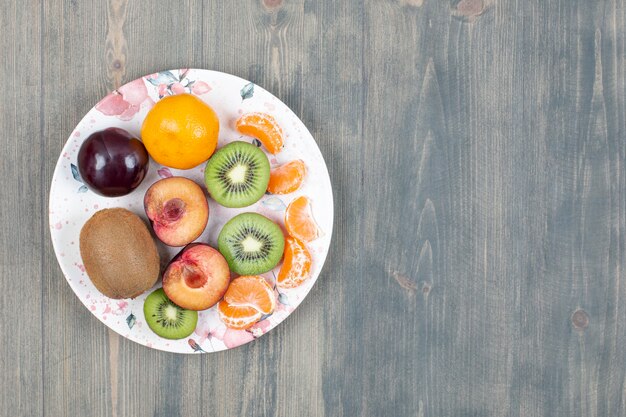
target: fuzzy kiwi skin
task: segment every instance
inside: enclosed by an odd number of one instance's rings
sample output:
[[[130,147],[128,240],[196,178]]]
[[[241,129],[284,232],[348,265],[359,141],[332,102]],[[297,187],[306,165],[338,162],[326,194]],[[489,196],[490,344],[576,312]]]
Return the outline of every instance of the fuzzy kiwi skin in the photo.
[[[135,298],[151,288],[159,278],[160,266],[160,261],[156,245],[146,225],[137,215],[123,208],[114,208],[97,211],[83,226],[80,233],[80,252],[87,274],[96,288],[107,297],[115,299]]]

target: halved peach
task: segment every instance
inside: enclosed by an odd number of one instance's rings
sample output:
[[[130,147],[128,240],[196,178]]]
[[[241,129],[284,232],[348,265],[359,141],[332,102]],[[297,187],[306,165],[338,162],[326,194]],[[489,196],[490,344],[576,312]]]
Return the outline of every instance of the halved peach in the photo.
[[[216,304],[224,295],[229,285],[230,279],[230,271],[227,263],[223,256],[215,249],[204,243],[192,243],[184,248],[170,263],[163,274],[163,288],[166,294],[174,303],[183,308],[191,310],[205,310]]]
[[[171,177],[157,181],[149,188],[144,197],[144,207],[156,235],[166,245],[178,247],[186,245],[200,236],[207,225],[209,212],[208,202],[200,186],[191,180],[183,177]]]

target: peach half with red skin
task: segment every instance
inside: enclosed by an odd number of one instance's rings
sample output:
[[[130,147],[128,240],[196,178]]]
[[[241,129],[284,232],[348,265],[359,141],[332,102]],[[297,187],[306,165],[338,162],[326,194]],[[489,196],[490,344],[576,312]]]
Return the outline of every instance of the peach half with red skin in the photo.
[[[174,303],[183,308],[191,310],[204,310],[213,306],[223,297],[230,283],[230,271],[226,260],[218,251],[207,244],[201,243],[193,243],[188,245],[177,255],[172,260],[166,269],[163,276],[163,288],[166,294]]]
[[[193,181],[183,177],[170,177],[155,182],[147,191],[144,197],[144,208],[156,235],[166,245],[177,247],[183,246],[197,239],[203,232],[208,222],[209,210],[207,199],[200,186]]]

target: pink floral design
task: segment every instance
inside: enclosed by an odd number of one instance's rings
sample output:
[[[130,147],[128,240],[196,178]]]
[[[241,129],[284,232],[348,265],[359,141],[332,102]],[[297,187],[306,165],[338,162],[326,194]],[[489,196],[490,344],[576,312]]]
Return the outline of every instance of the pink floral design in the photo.
[[[186,91],[185,87],[180,83],[179,82],[175,82],[169,87],[173,95],[182,94],[186,92]]]
[[[144,102],[152,103],[152,100],[149,98],[146,86],[142,78],[140,78],[129,83],[121,87],[108,95],[95,106],[96,109],[105,115],[110,116],[115,116],[122,120],[130,120],[141,108]]]
[[[169,178],[173,176],[173,175],[170,169],[166,167],[163,167],[156,171],[161,178]]]
[[[226,329],[222,340],[224,344],[228,349],[236,347],[242,345],[251,341],[255,338],[252,333],[244,330],[240,330]]]
[[[206,340],[212,337],[222,341],[226,329],[224,325],[222,324],[215,328],[210,327],[211,323],[214,323],[217,316],[217,312],[213,309],[205,311],[200,311],[198,314],[198,323],[194,332],[195,335],[199,337],[196,339],[200,345],[203,345]]]
[[[271,325],[269,320],[265,319],[253,325],[250,329],[250,331],[255,338],[258,337],[262,336],[264,334],[270,329]]]
[[[295,307],[278,303],[275,311],[278,312],[283,312],[283,311],[289,314],[294,311]]]
[[[176,95],[186,93],[200,95],[205,94],[211,91],[211,87],[206,82],[202,81],[191,80],[187,76],[189,69],[181,69],[176,71],[164,71],[145,77],[146,81],[156,87],[159,98],[162,98],[169,95]]]
[[[200,313],[198,323],[193,333],[198,336],[198,340],[199,344],[203,344],[205,340],[211,336],[213,336],[209,327],[209,320],[202,319],[202,313]]]
[[[120,315],[124,314],[126,309],[128,305],[128,301],[119,301],[114,308],[115,309],[110,309],[110,307],[108,307],[111,313],[115,315]]]
[[[194,94],[199,95],[205,94],[211,91],[212,90],[211,88],[206,82],[202,81],[197,81],[193,84],[192,91]]]
[[[270,320],[266,319],[254,324],[249,330],[236,330],[227,328],[222,324],[213,330],[209,330],[207,320],[199,320],[198,325],[194,332],[199,337],[198,341],[201,345],[206,339],[211,338],[221,340],[228,349],[240,346],[251,341],[267,332],[271,327]]]

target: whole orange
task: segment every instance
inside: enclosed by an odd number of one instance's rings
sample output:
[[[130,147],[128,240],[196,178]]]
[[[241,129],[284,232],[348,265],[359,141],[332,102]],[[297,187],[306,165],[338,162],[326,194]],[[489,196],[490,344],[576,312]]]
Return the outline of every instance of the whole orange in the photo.
[[[219,120],[214,110],[200,99],[190,94],[181,94],[163,98],[149,111],[143,123],[141,131],[141,138],[148,152],[153,159],[160,164],[177,169],[190,169],[209,159],[214,152],[217,145],[219,128]]]

